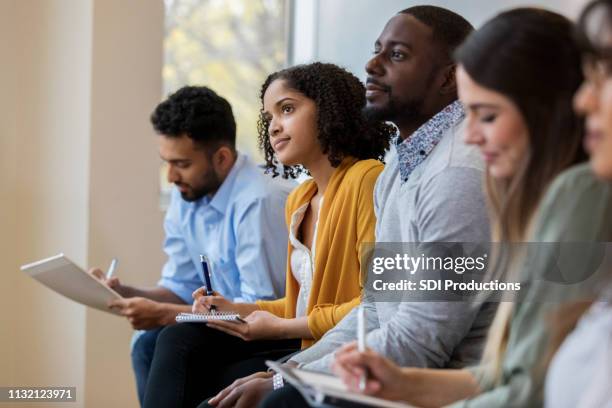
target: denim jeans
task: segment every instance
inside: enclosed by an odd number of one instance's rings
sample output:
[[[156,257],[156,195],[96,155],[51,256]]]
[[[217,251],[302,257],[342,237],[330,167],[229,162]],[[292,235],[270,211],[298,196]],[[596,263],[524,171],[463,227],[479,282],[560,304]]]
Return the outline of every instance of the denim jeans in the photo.
[[[131,344],[131,359],[136,381],[137,390],[139,401],[142,407],[147,382],[155,349],[157,338],[163,327],[151,330],[140,330],[135,332]]]

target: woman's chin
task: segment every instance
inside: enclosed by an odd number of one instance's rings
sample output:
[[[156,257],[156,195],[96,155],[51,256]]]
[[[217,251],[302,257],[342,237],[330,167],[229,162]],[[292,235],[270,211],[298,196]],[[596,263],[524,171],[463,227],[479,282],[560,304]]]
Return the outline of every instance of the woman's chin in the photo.
[[[489,166],[488,169],[489,174],[493,179],[498,180],[506,180],[511,178],[514,174],[514,172],[510,169],[498,164],[494,164]]]
[[[277,160],[283,165],[288,167],[291,166],[295,166],[301,163],[291,156],[293,155],[285,154],[278,154],[277,152],[276,156]]]

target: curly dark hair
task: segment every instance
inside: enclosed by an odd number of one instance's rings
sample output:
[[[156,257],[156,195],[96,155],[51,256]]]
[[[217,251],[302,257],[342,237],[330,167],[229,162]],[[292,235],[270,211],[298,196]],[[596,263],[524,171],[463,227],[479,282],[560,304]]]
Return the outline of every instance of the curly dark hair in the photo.
[[[276,176],[280,174],[278,168],[280,164],[276,158],[268,137],[269,122],[263,114],[263,101],[266,90],[276,80],[284,80],[288,87],[301,93],[315,102],[317,109],[317,121],[318,137],[323,153],[327,154],[332,167],[337,167],[344,157],[350,156],[359,159],[368,159],[373,158],[382,161],[392,135],[395,133],[395,128],[389,124],[367,118],[362,111],[366,103],[364,86],[357,77],[344,69],[333,64],[316,62],[309,64],[295,66],[270,74],[262,86],[260,96],[262,107],[257,125],[259,146],[265,157],[267,171]],[[283,166],[283,178],[295,178],[304,170],[301,166]]]
[[[179,137],[186,135],[202,146],[210,146],[215,147],[223,144],[235,149],[236,126],[231,106],[228,101],[209,88],[202,86],[186,86],[173,93],[156,107],[150,118],[152,124],[156,132],[167,137]]]

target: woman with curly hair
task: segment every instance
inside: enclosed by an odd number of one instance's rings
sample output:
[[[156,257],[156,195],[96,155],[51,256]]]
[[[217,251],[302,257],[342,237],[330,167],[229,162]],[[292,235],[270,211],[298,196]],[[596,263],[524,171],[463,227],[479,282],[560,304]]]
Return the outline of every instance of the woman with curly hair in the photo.
[[[219,310],[235,310],[246,317],[247,324],[237,325],[220,321],[208,325],[246,340],[278,338],[301,338],[303,347],[311,345],[337,323],[359,302],[361,287],[359,276],[363,243],[374,242],[373,187],[382,167],[381,160],[394,129],[382,122],[369,120],[360,112],[365,104],[365,90],[360,81],[350,73],[332,64],[314,63],[289,68],[270,75],[262,87],[261,98],[263,105],[258,126],[260,147],[264,152],[268,169],[277,176],[280,160],[283,177],[295,177],[305,170],[313,177],[291,192],[286,205],[286,219],[289,231],[286,297],[273,301],[258,301],[253,304],[235,304],[219,296],[198,298],[193,307],[204,312],[213,305]]]
[[[362,112],[366,102],[364,85],[353,74],[333,64],[314,63],[289,68],[270,75],[262,86],[261,96],[262,108],[258,124],[259,144],[265,155],[267,168],[272,175],[293,178],[306,171],[311,177],[292,192],[287,200],[285,212],[289,233],[287,273],[285,298],[254,303],[235,303],[219,295],[203,296],[202,289],[194,292],[194,312],[207,312],[213,308],[219,312],[238,312],[244,319],[244,324],[220,320],[187,329],[194,332],[187,352],[179,338],[164,347],[168,359],[164,368],[173,378],[159,384],[160,390],[147,389],[146,406],[193,406],[193,401],[210,397],[237,378],[265,369],[264,360],[278,357],[283,348],[288,355],[287,344],[291,340],[295,346],[308,347],[320,338],[361,301],[361,263],[365,244],[374,242],[375,219],[373,201],[373,191],[376,180],[383,168],[381,161],[394,131],[393,126],[366,117]],[[224,390],[209,403],[216,404],[228,395]],[[213,358],[214,369],[202,370]],[[252,376],[270,377],[270,373],[260,372]],[[220,354],[212,357],[210,350],[220,350]]]

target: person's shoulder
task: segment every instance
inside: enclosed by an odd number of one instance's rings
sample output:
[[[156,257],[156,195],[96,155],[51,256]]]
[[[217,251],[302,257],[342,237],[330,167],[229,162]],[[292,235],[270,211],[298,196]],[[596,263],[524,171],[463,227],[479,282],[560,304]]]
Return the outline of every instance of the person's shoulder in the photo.
[[[481,155],[476,146],[465,143],[464,138],[464,131],[465,127],[463,122],[459,122],[447,130],[438,144],[433,150],[428,161],[427,166],[430,174],[433,175],[450,167],[471,168],[481,172],[484,171],[484,162]]]
[[[472,167],[466,167],[448,166],[435,172],[424,178],[423,182],[417,188],[419,192],[416,196],[420,197],[420,202],[425,205],[432,205],[433,202],[455,201],[459,205],[471,205],[475,202],[481,202],[484,200],[483,183],[483,172]]]
[[[589,163],[584,163],[572,167],[559,174],[552,183],[549,189],[548,196],[575,196],[578,194],[610,194],[610,183],[599,180],[592,171]]]
[[[599,235],[608,239],[611,232],[608,226],[612,221],[612,183],[600,180],[593,174],[588,163],[570,167],[555,178],[545,194],[538,208],[537,215],[534,219],[535,241],[552,241],[562,239],[590,239]]]
[[[371,180],[376,180],[376,179],[384,169],[384,165],[379,160],[371,159],[357,160],[347,171],[345,178],[345,180],[350,181],[355,181],[359,182]]]
[[[583,217],[588,218],[596,213],[602,214],[606,214],[612,211],[612,186],[610,182],[600,180],[595,176],[590,167],[589,162],[571,167],[557,176],[550,185],[543,198],[539,210],[540,213],[545,213],[549,215],[558,214],[572,214],[572,218],[577,217],[581,218]]]
[[[311,194],[311,192],[316,186],[314,180],[311,178],[309,178],[304,181],[295,187],[289,194],[287,201],[288,205],[292,203],[304,201],[307,196]]]

